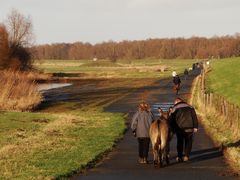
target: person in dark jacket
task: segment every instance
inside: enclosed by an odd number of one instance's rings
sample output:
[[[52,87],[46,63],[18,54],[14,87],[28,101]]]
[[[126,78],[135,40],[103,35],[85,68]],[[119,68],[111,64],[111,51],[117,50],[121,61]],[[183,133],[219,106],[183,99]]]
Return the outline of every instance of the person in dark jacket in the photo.
[[[184,72],[184,78],[186,81],[189,73],[187,69],[185,69]]]
[[[189,105],[180,98],[176,98],[171,115],[170,116],[170,125],[173,132],[176,133],[177,139],[177,148],[178,156],[176,160],[179,162],[186,161],[190,160],[189,159],[190,153],[191,153],[192,145],[193,134],[197,132],[198,128],[198,121],[196,113],[193,107]],[[184,157],[183,154],[183,149],[184,151]]]
[[[180,86],[181,82],[180,77],[176,74],[177,75],[173,76],[173,80],[174,86],[173,88],[176,93],[177,96],[179,89],[180,91]]]
[[[152,113],[148,104],[144,102],[144,103],[139,104],[139,106],[138,110],[133,116],[131,126],[132,131],[135,137],[137,137],[138,141],[139,160],[139,163],[145,163],[149,162],[147,160],[148,156],[150,139],[149,135],[149,131],[151,124],[154,120],[154,117]]]

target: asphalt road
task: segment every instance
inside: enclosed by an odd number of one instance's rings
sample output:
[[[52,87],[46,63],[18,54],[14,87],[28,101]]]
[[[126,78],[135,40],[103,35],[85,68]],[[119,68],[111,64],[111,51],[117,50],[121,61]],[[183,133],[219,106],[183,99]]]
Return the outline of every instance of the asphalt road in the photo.
[[[89,180],[130,180],[134,179],[138,180],[163,179],[191,179],[200,180],[233,179],[237,179],[237,177],[232,176],[231,170],[225,162],[222,153],[219,148],[215,147],[211,139],[206,134],[202,126],[200,125],[199,132],[194,137],[193,148],[190,161],[185,163],[176,163],[175,159],[176,157],[176,139],[175,135],[171,143],[171,158],[170,165],[163,168],[154,168],[153,164],[138,164],[137,161],[138,157],[137,148],[137,140],[132,135],[130,130],[127,131],[124,137],[117,145],[114,151],[112,152],[94,168],[88,170],[84,173],[74,177],[71,179]],[[154,109],[159,106],[164,107],[171,105],[171,104],[177,96],[172,91],[172,83],[171,79],[164,79],[166,80],[161,80],[152,86],[141,89],[114,103],[105,109],[106,111],[115,112],[130,112],[129,121],[131,116],[135,110],[143,94],[148,94],[147,100]],[[192,72],[187,80],[182,80],[182,87],[179,96],[187,100],[190,96],[190,92],[192,81],[199,72]],[[150,148],[150,161],[152,158],[152,153]]]

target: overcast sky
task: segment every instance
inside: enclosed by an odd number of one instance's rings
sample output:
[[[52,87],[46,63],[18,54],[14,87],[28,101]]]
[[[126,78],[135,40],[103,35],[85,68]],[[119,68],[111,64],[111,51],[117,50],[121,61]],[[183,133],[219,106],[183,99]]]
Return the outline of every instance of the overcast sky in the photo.
[[[13,7],[25,15],[29,15],[32,17],[37,44],[61,42],[74,42],[79,41],[95,43],[112,40],[116,41],[127,40],[135,40],[151,38],[180,37],[202,36],[211,37],[215,35],[232,35],[240,31],[240,0],[0,0],[0,21],[2,23]]]

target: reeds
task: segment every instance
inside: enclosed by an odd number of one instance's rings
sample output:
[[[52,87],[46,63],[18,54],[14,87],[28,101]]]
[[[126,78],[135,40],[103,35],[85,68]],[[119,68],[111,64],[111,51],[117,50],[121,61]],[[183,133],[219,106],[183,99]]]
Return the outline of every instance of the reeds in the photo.
[[[22,72],[9,70],[4,70],[6,71],[0,71],[0,110],[22,111],[29,111],[36,107],[42,100],[42,96],[38,90],[37,88],[37,84],[32,80],[30,73],[26,72]]]

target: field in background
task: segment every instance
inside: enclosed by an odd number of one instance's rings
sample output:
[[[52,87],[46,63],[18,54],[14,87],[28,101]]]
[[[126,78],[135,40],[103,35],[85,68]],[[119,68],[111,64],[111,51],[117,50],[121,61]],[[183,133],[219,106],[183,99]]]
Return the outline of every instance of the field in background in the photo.
[[[207,85],[210,91],[220,95],[224,97],[231,102],[238,105],[240,108],[240,95],[239,97],[240,89],[240,58],[228,58],[230,59],[217,60],[211,61],[210,64],[211,70],[208,74],[207,81]]]
[[[88,60],[36,60],[34,64],[35,68],[47,73],[80,73],[82,77],[91,78],[158,78],[170,76],[173,70],[177,71],[179,74],[183,73],[184,69],[191,67],[193,63],[198,62],[195,60],[182,60],[178,59],[174,60],[145,59],[143,60],[120,60],[115,63],[108,60],[100,60],[96,61]]]

